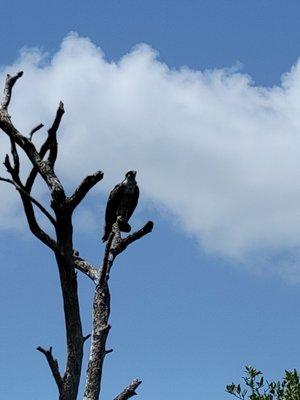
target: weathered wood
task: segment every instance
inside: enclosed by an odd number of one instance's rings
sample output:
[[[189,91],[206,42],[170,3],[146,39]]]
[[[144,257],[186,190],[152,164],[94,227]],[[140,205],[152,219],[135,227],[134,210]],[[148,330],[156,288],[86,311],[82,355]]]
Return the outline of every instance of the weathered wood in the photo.
[[[17,75],[12,76],[8,74],[6,78],[6,82],[5,83],[3,99],[1,105],[1,109],[6,111],[10,103],[11,97],[12,89],[17,80],[23,75],[23,71],[21,71],[16,74]]]

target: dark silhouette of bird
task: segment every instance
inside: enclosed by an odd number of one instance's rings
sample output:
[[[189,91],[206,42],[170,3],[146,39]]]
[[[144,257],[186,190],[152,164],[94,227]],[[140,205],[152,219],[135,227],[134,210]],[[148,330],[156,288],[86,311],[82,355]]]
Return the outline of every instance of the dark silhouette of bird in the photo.
[[[126,232],[130,232],[131,228],[128,222],[134,211],[137,205],[139,196],[139,189],[137,183],[135,179],[136,175],[136,171],[130,170],[125,175],[125,179],[121,183],[117,184],[114,188],[110,193],[107,204],[106,208],[105,217],[105,221],[104,234],[102,238],[103,242],[107,241],[112,229],[112,225],[118,220],[120,231]]]

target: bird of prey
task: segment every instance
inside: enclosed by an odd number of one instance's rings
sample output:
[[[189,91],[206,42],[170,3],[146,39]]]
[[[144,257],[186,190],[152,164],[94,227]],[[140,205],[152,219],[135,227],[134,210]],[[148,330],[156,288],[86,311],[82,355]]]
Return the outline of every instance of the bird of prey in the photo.
[[[130,170],[125,175],[125,179],[121,183],[117,184],[114,188],[110,193],[107,204],[106,208],[105,217],[105,221],[104,234],[102,238],[103,242],[107,241],[112,229],[112,225],[116,222],[117,218],[118,218],[120,230],[124,232],[130,232],[131,228],[128,222],[136,207],[138,202],[139,194],[139,189],[137,183],[135,179],[136,171]]]

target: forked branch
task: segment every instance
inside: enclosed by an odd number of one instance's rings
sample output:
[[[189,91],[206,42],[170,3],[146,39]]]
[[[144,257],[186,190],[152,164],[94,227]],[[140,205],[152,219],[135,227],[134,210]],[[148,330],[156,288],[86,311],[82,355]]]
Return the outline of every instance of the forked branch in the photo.
[[[57,385],[59,392],[61,392],[63,385],[63,380],[59,371],[58,361],[53,357],[52,352],[52,347],[50,347],[48,351],[40,346],[36,349],[40,352],[45,355],[46,358],[51,371]]]

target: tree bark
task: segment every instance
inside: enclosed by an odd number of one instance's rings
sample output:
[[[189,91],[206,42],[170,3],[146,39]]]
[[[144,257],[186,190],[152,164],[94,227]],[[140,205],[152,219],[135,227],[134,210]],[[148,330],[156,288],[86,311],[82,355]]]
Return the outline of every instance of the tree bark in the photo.
[[[62,389],[60,393],[60,400],[76,400],[77,396],[81,373],[84,338],[82,332],[77,286],[77,278],[74,268],[66,263],[65,259],[60,256],[56,257],[60,278],[61,288],[63,300],[64,311],[66,331],[67,347],[67,360],[65,372],[62,379]]]
[[[103,286],[99,284],[96,286],[93,304],[93,328],[92,332],[90,353],[88,365],[86,385],[83,400],[98,400],[101,388],[102,374],[103,364],[106,353],[105,345],[110,328],[108,321],[110,313],[110,294],[108,284],[104,282]]]

